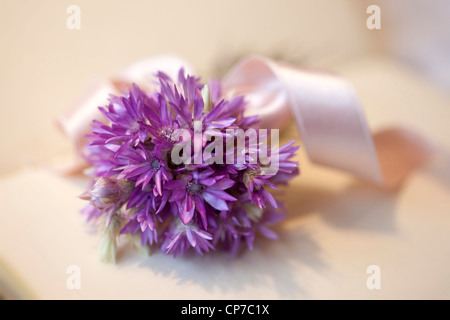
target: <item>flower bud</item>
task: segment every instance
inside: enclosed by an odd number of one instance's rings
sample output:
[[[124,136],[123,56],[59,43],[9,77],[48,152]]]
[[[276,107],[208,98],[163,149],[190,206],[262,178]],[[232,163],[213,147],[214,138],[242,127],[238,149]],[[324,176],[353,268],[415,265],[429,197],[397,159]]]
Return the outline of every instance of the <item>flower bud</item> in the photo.
[[[116,204],[118,204],[128,195],[132,188],[132,183],[128,180],[119,180],[103,177],[98,178],[89,191],[79,196],[83,199],[91,201],[91,204],[100,209],[106,209]]]

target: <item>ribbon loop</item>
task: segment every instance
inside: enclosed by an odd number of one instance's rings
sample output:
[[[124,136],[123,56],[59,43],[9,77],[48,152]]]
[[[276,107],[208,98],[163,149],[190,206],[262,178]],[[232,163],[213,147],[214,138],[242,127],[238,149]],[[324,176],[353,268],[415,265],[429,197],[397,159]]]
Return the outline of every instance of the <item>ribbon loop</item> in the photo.
[[[262,125],[271,128],[280,128],[293,113],[306,151],[312,162],[350,172],[372,182],[379,184],[383,181],[373,142],[357,95],[352,85],[342,78],[333,75],[301,70],[275,62],[264,57],[252,56],[242,61],[235,66],[225,78],[224,87],[240,92],[239,87],[251,88],[255,91],[249,95],[249,112],[258,113],[262,119]],[[277,88],[269,92],[274,98],[261,101],[256,101],[251,97],[267,95],[266,87]],[[275,97],[286,97],[282,100]]]

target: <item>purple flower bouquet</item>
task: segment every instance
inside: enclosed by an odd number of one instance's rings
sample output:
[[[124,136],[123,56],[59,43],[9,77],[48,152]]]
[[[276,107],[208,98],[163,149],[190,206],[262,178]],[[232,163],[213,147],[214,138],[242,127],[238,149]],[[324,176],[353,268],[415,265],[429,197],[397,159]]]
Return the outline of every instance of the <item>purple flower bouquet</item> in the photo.
[[[269,227],[285,217],[282,204],[274,198],[266,189],[276,189],[276,185],[286,183],[298,173],[298,164],[290,160],[298,148],[293,145],[293,141],[279,148],[277,130],[270,130],[271,145],[267,144],[268,130],[257,129],[258,117],[244,117],[246,104],[245,96],[227,98],[223,96],[220,82],[214,81],[204,84],[198,78],[186,75],[181,68],[177,83],[161,72],[156,75],[155,90],[145,93],[136,84],[121,96],[110,96],[109,105],[100,109],[104,117],[103,121],[94,120],[85,153],[86,161],[92,166],[88,172],[93,177],[89,190],[82,194],[80,198],[91,201],[83,210],[89,220],[98,221],[102,234],[100,249],[104,261],[115,261],[116,239],[121,234],[129,234],[141,248],[149,249],[157,245],[165,254],[182,255],[190,250],[200,254],[222,248],[235,254],[243,244],[252,249],[256,233],[271,239],[279,238]]]

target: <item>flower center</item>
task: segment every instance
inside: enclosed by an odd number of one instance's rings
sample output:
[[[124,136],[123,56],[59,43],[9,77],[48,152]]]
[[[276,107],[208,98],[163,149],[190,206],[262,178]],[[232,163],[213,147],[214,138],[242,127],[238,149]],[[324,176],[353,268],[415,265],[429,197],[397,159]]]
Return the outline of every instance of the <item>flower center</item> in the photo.
[[[153,171],[155,171],[159,170],[161,166],[160,163],[159,159],[155,158],[153,158],[150,162],[150,166]]]
[[[159,132],[160,137],[169,142],[173,143],[178,141],[176,136],[174,133],[174,129],[169,127],[164,127],[160,129]]]
[[[198,195],[202,193],[204,189],[204,186],[201,184],[193,182],[188,182],[187,186],[187,190],[189,194],[194,195]]]
[[[129,129],[132,134],[135,134],[140,131],[141,127],[139,123],[137,121],[133,121],[130,126],[130,129]]]

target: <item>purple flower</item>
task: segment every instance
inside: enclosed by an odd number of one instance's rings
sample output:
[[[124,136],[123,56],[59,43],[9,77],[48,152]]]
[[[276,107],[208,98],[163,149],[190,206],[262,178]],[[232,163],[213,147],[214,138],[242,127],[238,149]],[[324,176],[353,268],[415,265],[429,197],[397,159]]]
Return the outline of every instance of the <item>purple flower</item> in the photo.
[[[153,92],[144,92],[134,83],[127,93],[120,96],[111,96],[108,106],[99,108],[105,118],[101,121],[94,121],[84,157],[91,166],[89,172],[93,179],[88,190],[80,196],[90,203],[82,210],[89,220],[103,222],[102,249],[110,260],[115,250],[115,239],[122,234],[140,235],[142,247],[158,245],[165,254],[182,255],[190,250],[200,254],[221,248],[235,255],[243,245],[252,250],[255,237],[259,234],[274,240],[278,236],[270,229],[271,225],[280,221],[285,216],[283,207],[267,189],[275,189],[277,184],[285,184],[298,174],[298,163],[292,160],[298,147],[293,146],[293,141],[275,150],[259,143],[240,150],[237,146],[229,148],[226,142],[228,137],[238,138],[239,133],[231,134],[229,129],[252,129],[257,122],[257,117],[245,117],[245,97],[236,96],[229,99],[223,97],[220,81],[211,81],[207,84],[201,83],[199,78],[185,75],[182,68],[176,81],[161,72],[156,75],[160,86]],[[278,157],[278,171],[268,173],[266,164],[261,162],[258,155],[262,151]],[[180,145],[194,150],[194,154],[187,155],[187,161],[181,163],[172,158],[172,152]],[[195,139],[181,142],[180,130],[190,135]],[[224,160],[231,157],[234,161],[230,164],[225,161],[214,162],[213,158]],[[200,152],[202,157],[200,162],[195,161],[196,152]],[[221,145],[224,150],[222,159],[217,150]],[[194,137],[197,132],[201,134],[200,138]],[[196,128],[201,124],[201,132]]]
[[[194,171],[187,175],[182,175],[179,180],[173,180],[167,183],[164,187],[173,190],[169,202],[177,202],[179,209],[179,215],[181,220],[184,224],[188,224],[192,220],[195,211],[199,212],[203,226],[207,230],[207,222],[205,202],[214,209],[219,210],[229,210],[229,206],[228,202],[238,200],[223,190],[231,188],[234,184],[234,181],[223,176],[214,176],[214,170],[207,169],[200,172]]]
[[[118,174],[117,179],[135,179],[136,181],[135,185],[144,188],[152,181],[154,182],[154,194],[161,196],[162,194],[162,183],[170,180],[171,176],[166,163],[162,159],[162,154],[155,149],[151,152],[143,146],[136,149],[134,154],[129,155],[130,164],[118,169],[123,170]]]

